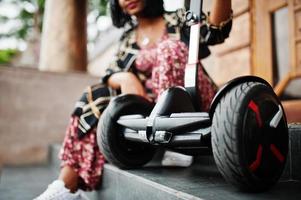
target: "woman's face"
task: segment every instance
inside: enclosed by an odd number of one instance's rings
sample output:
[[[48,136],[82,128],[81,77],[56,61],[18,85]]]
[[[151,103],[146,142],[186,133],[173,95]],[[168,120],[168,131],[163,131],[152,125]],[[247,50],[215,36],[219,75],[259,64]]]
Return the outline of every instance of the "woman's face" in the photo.
[[[124,13],[125,12],[127,14],[132,15],[136,15],[136,16],[140,14],[143,10],[144,6],[144,4],[143,0],[118,0],[120,6]]]

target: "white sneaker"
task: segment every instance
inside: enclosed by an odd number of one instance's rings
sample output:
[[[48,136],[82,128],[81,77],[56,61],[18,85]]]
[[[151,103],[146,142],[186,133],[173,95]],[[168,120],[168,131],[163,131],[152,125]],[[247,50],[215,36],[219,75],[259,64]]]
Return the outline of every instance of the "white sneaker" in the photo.
[[[183,167],[187,167],[191,165],[193,161],[193,156],[186,155],[179,153],[170,151],[166,151],[164,154],[163,158],[161,162],[162,166],[168,166]]]
[[[33,200],[89,200],[83,193],[83,192],[79,190],[75,193],[71,193],[69,189],[65,188],[65,185],[63,181],[61,180],[55,180],[54,182],[50,184],[46,190],[40,195],[36,198]]]

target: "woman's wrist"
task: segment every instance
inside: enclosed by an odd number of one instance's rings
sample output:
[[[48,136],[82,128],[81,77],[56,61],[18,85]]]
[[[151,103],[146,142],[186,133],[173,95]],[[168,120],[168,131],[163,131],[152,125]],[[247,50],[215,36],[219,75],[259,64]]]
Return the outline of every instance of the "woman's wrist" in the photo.
[[[208,22],[209,23],[214,26],[222,26],[226,22],[232,19],[232,11],[231,0],[214,0],[213,3],[210,14]]]

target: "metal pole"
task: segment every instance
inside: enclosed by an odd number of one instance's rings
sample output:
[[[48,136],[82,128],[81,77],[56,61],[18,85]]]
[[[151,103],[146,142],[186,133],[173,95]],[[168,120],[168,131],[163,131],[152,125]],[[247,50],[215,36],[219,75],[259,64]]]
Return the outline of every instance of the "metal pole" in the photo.
[[[190,3],[190,8],[189,10],[198,18],[196,18],[198,22],[200,22],[202,13],[203,0],[191,0]]]
[[[203,0],[191,0],[190,5],[190,10],[186,15],[187,20],[190,20],[195,24],[191,25],[190,31],[189,52],[188,58],[188,62],[185,69],[185,87],[186,89],[189,93],[192,98],[193,102],[197,111],[200,107],[200,103],[198,100],[198,76],[199,56],[199,49],[200,43],[199,45],[200,37],[200,23],[202,19],[202,8]]]

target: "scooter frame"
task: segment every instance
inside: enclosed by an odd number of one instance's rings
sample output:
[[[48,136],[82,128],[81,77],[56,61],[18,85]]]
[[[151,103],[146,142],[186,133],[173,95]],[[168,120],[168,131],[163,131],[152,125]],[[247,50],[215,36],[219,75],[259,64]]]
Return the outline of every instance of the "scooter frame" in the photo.
[[[120,167],[124,168],[141,166],[152,158],[153,147],[162,147],[190,155],[213,154],[219,170],[227,181],[243,190],[254,191],[262,191],[268,189],[278,181],[284,168],[288,149],[288,131],[285,114],[280,101],[269,84],[264,79],[254,76],[244,76],[233,79],[223,86],[218,92],[211,103],[209,112],[199,112],[199,108],[197,88],[197,77],[199,64],[199,51],[200,29],[203,18],[202,11],[203,0],[190,0],[190,10],[186,15],[186,19],[192,24],[190,28],[190,41],[188,62],[185,69],[185,87],[176,86],[168,89],[161,94],[153,109],[149,112],[149,102],[140,96],[132,95],[122,95],[112,100],[104,112],[99,122],[97,134],[98,145],[108,160]],[[136,154],[140,160],[136,162],[127,160],[127,156],[134,157],[130,154],[122,154],[128,149],[121,143],[133,142],[134,148],[136,144],[145,144],[147,156],[142,152]],[[137,112],[133,111],[136,105],[146,106],[147,112],[141,112],[142,108]],[[217,125],[219,118],[223,118],[220,123],[227,124],[232,127]],[[231,101],[242,101],[237,105],[231,105]],[[235,116],[229,117],[229,112],[236,112]],[[229,130],[216,130],[221,128],[226,128]],[[228,114],[223,114],[223,108]],[[229,121],[235,118],[235,122]],[[144,145],[140,146],[142,151]],[[265,116],[265,112],[270,113]]]

